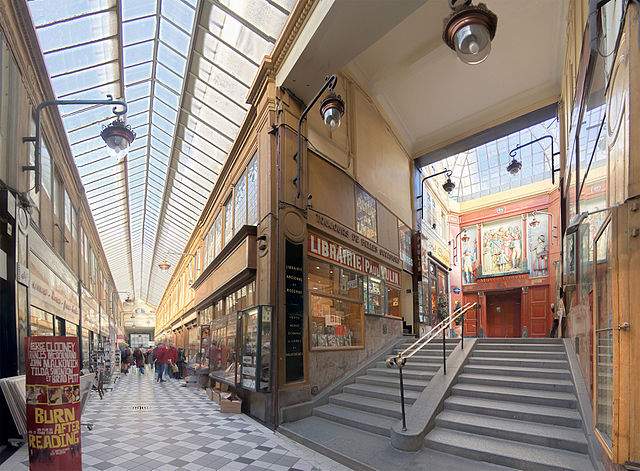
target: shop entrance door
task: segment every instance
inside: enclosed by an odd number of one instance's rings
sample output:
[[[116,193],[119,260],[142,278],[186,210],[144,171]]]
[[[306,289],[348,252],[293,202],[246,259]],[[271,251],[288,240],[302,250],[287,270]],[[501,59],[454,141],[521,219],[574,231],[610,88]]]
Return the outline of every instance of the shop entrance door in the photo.
[[[520,337],[521,293],[519,289],[515,291],[511,291],[486,294],[487,318],[487,337]]]

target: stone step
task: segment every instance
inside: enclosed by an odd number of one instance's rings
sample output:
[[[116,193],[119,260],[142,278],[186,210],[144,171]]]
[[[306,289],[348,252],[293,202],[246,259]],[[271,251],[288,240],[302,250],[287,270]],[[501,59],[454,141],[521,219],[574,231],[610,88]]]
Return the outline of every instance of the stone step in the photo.
[[[356,377],[356,384],[367,384],[384,386],[386,387],[399,388],[399,376],[394,377],[390,376],[374,375],[367,374],[367,375]],[[420,392],[428,385],[429,381],[404,378],[403,376],[404,391],[411,390]]]
[[[397,421],[397,419],[384,416],[346,407],[335,404],[327,404],[314,408],[313,413],[316,416],[372,433],[385,436],[390,436],[390,429]]]
[[[560,426],[500,418],[454,411],[450,410],[445,410],[436,417],[436,426],[471,433],[526,443],[582,453],[588,453],[587,441],[582,429],[571,428]]]
[[[345,393],[340,393],[329,398],[329,402],[335,404],[353,409],[358,409],[366,412],[383,415],[399,419],[402,417],[401,412],[401,406],[399,402],[392,401],[357,395]]]
[[[469,364],[464,367],[463,372],[473,374],[495,374],[505,376],[516,376],[534,378],[547,378],[571,380],[571,372],[567,369],[547,368],[521,367],[497,365],[485,365]]]
[[[524,443],[436,427],[426,436],[425,441],[428,446],[434,449],[459,456],[529,471],[562,471],[566,470],[587,471],[592,471],[594,468],[588,456],[584,454]]]
[[[509,349],[505,350],[487,349],[485,350],[476,348],[472,353],[472,358],[487,357],[495,357],[537,360],[566,360],[566,353],[563,351],[538,351],[516,350]]]
[[[542,337],[530,338],[532,337],[523,338],[488,337],[484,338],[478,338],[478,344],[491,343],[520,343],[524,344],[541,343],[559,344],[563,344],[563,340],[554,338]]]
[[[488,356],[475,357],[470,356],[468,364],[479,365],[504,366],[517,367],[551,368],[556,369],[568,369],[569,365],[566,359],[542,359],[520,358],[507,358],[499,356],[492,357]]]
[[[499,375],[483,374],[472,374],[465,371],[458,377],[458,383],[471,383],[480,385],[493,386],[518,387],[522,388],[549,391],[570,392],[574,392],[573,381],[566,380],[542,378]]]
[[[438,361],[424,362],[417,361],[410,359],[406,362],[405,369],[406,370],[408,369],[429,372],[435,372],[439,370],[442,366],[442,360]],[[376,368],[387,368],[385,361],[378,361],[375,365]],[[398,370],[394,367],[388,369],[392,370]]]
[[[400,391],[399,387],[388,387],[359,383],[353,383],[355,384],[350,384],[343,387],[343,393],[358,395],[393,401],[400,402]],[[419,392],[410,390],[405,390],[405,404],[413,404],[419,395]]]
[[[529,404],[535,404],[574,409],[576,408],[577,402],[575,395],[565,392],[561,392],[533,389],[525,389],[513,387],[493,386],[465,383],[463,382],[453,386],[452,390],[454,395],[482,398],[501,401],[517,402]]]
[[[435,372],[433,371],[427,371],[419,369],[409,368],[403,368],[403,379],[413,379],[427,381],[427,382],[434,376]],[[394,367],[395,368],[388,368],[385,366],[381,367],[371,368],[366,371],[368,375],[384,376],[399,377],[399,369]]]
[[[554,351],[565,352],[564,345],[556,343],[512,343],[502,342],[498,343],[490,342],[477,343],[476,350],[508,350],[531,351]]]
[[[581,427],[582,421],[580,416],[577,410],[543,405],[529,404],[453,395],[445,400],[445,409],[476,414],[526,421],[571,427]]]

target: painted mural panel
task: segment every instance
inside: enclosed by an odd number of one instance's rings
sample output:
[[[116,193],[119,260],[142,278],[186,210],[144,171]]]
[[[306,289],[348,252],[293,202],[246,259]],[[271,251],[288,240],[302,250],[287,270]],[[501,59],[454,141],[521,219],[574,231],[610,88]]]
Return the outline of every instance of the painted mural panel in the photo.
[[[476,225],[471,227],[463,228],[460,235],[461,247],[461,260],[462,278],[464,284],[470,284],[474,283],[478,274],[479,274],[480,266],[478,254],[478,229]]]
[[[487,276],[507,274],[520,272],[524,269],[526,264],[523,255],[523,230],[522,217],[517,217],[491,222],[483,224],[481,237],[482,245],[482,275]]]
[[[548,276],[549,245],[548,222],[549,216],[545,214],[532,214],[527,217],[527,246],[528,264],[531,276],[533,277]]]

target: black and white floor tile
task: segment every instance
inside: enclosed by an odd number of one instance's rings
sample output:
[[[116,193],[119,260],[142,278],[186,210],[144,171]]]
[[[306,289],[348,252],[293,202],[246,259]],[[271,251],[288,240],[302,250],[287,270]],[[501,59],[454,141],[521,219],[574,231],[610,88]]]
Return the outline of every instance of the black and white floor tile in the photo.
[[[174,470],[275,471],[334,471],[346,469],[334,461],[305,448],[266,428],[241,414],[222,414],[218,405],[208,399],[203,390],[183,387],[179,381],[173,380],[159,384],[153,381],[153,374],[140,375],[134,372],[119,378],[114,389],[101,400],[95,394],[90,398],[82,417],[82,423],[93,422],[92,431],[82,428],[83,471],[170,471]],[[1,466],[0,470],[23,471],[28,469],[27,451],[25,446]]]

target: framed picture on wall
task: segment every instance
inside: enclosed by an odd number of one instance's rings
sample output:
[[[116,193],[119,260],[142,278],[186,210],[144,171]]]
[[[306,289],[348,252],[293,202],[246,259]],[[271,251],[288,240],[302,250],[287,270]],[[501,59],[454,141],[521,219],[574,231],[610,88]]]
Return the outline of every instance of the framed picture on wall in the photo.
[[[486,223],[482,225],[481,234],[482,256],[482,276],[494,276],[510,274],[522,272],[526,267],[526,257],[523,253],[523,219],[520,215],[516,217],[498,220]]]
[[[477,226],[471,226],[462,229],[460,236],[460,253],[462,277],[463,284],[470,284],[475,283],[476,278],[479,273],[480,261],[478,251],[478,230]]]

